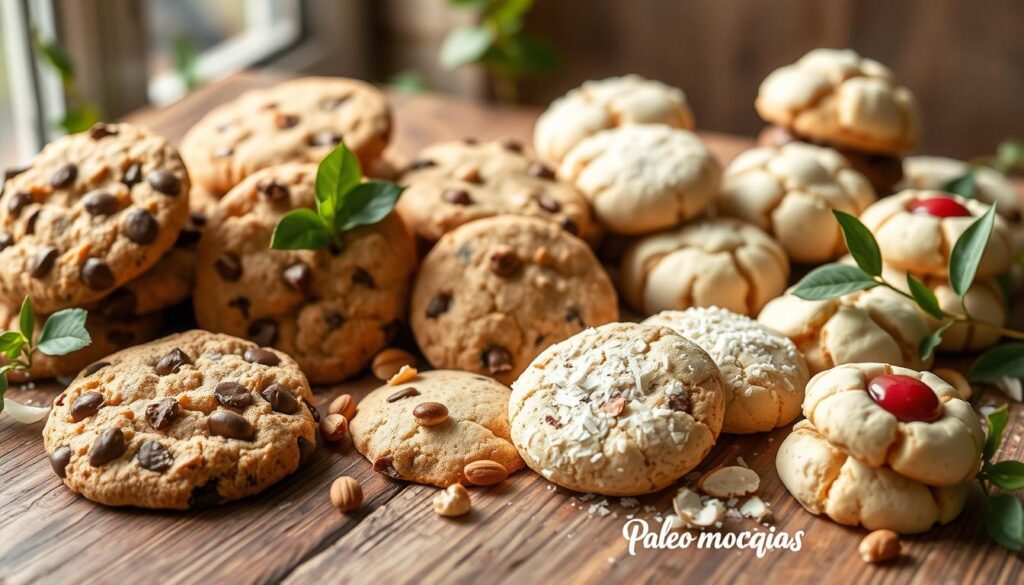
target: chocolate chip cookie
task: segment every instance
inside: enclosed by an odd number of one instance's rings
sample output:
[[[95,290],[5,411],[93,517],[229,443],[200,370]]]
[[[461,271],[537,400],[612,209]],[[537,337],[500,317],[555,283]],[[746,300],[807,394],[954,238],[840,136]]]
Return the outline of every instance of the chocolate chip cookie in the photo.
[[[470,222],[445,235],[425,258],[412,294],[410,322],[419,346],[434,367],[484,373],[506,384],[515,379],[541,350],[586,328],[618,320],[617,297],[609,277],[585,243],[550,221],[507,215]]]
[[[24,296],[30,295],[36,310],[45,313],[97,301],[118,287],[149,270],[175,242],[188,217],[190,181],[180,157],[165,140],[140,127],[127,124],[98,124],[89,131],[56,139],[32,159],[28,168],[9,177],[0,196],[0,301],[19,306]]]
[[[316,427],[308,382],[294,361],[283,353],[235,338],[202,331],[191,331],[118,352],[85,369],[55,401],[43,432],[44,444],[54,470],[69,488],[96,502],[114,506],[182,509],[203,507],[255,494],[296,470],[315,445]]]
[[[345,233],[341,245],[324,250],[270,250],[269,245],[277,220],[291,209],[315,206],[316,164],[290,164],[264,169],[246,179],[221,200],[199,243],[194,306],[200,327],[250,339],[262,345],[272,346],[292,355],[313,383],[336,383],[360,371],[397,331],[405,312],[409,285],[415,265],[414,243],[397,214],[392,214],[376,225],[360,227]]]

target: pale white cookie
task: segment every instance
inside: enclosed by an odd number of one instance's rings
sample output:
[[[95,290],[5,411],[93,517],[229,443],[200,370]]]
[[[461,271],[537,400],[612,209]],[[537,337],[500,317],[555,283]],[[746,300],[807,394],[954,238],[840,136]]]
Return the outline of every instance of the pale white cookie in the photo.
[[[554,101],[538,119],[534,131],[534,147],[539,157],[549,164],[557,165],[573,147],[583,139],[600,131],[631,123],[660,124],[683,129],[694,129],[694,117],[685,95],[681,90],[657,81],[646,79],[637,75],[626,76],[587,81]]]
[[[852,50],[814,49],[796,62],[773,71],[760,85],[755,106],[761,117],[770,122],[791,128],[798,134],[812,138],[871,152],[898,153],[914,148],[918,138],[920,114],[915,98],[907,88],[897,84],[891,71],[876,61],[861,57]]]
[[[869,530],[890,529],[900,533],[918,533],[926,531],[936,524],[947,524],[957,517],[963,509],[969,489],[967,484],[950,487],[930,487],[902,476],[885,467],[871,467],[850,456],[824,439],[810,422],[804,421],[797,422],[793,431],[781,444],[776,457],[776,465],[780,480],[803,507],[815,515],[824,514],[840,524],[863,527]]]
[[[612,232],[622,234],[641,234],[675,226],[701,213],[709,204],[720,186],[721,170],[719,163],[697,135],[688,131],[661,125],[642,124],[624,126],[600,132],[581,141],[567,154],[558,170],[559,178],[574,185],[590,202],[598,219]]]
[[[693,306],[717,306],[748,315],[756,315],[767,302],[784,292],[790,269],[788,257],[780,245],[756,226],[730,218],[699,220],[675,229],[646,236],[634,242],[624,256],[621,269],[621,289],[626,300],[637,310],[646,315],[669,309],[683,309]]]
[[[779,148],[765,147],[749,150],[739,155],[726,169],[721,192],[717,200],[718,210],[724,215],[741,218],[762,228],[777,238],[793,261],[801,263],[821,263],[837,257],[845,251],[845,243],[838,223],[832,213],[833,208],[857,216],[876,200],[875,193],[869,181],[860,173],[852,169],[844,157],[834,150],[793,141]]]
[[[717,365],[725,381],[725,414],[722,429],[724,433],[742,434],[768,431],[786,424],[799,416],[809,373],[805,359],[790,339],[745,316],[716,307],[692,308],[685,311],[664,311],[644,320],[642,324],[668,327],[697,344],[710,355]]]
[[[509,411],[512,439],[527,465],[547,479],[568,489],[610,495],[634,495],[657,491],[689,472],[707,455],[719,435],[724,413],[724,382],[714,361],[699,347],[667,328],[628,323],[614,323],[584,331],[543,351],[513,385]]]
[[[948,183],[966,174],[971,168],[966,162],[950,158],[934,156],[914,156],[903,159],[903,179],[897,186],[897,191],[909,189],[943,190]],[[997,203],[997,212],[1010,222],[1018,221],[1021,217],[1021,194],[1011,180],[1004,174],[989,167],[979,166],[974,168],[975,174],[975,198],[987,204]]]

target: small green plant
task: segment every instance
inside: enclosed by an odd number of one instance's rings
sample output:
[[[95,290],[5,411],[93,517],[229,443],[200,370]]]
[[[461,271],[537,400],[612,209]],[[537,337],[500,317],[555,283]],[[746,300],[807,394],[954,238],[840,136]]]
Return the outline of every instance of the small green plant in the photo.
[[[968,198],[975,197],[977,168],[982,166],[986,166],[1003,173],[1024,171],[1024,139],[1010,138],[1001,142],[998,146],[995,154],[978,157],[969,161],[968,169],[964,174],[949,181],[943,186],[943,190]]]
[[[183,81],[187,89],[191,90],[197,87],[201,84],[201,79],[197,71],[198,55],[198,51],[190,38],[182,33],[175,36],[173,43],[173,53],[174,69]]]
[[[81,94],[76,83],[73,63],[65,51],[53,40],[43,40],[34,28],[32,34],[33,46],[40,59],[57,72],[61,79],[66,99],[66,107],[65,114],[56,124],[67,133],[75,133],[84,131],[90,128],[100,119],[97,108],[85,100]]]
[[[977,478],[987,497],[986,515],[985,519],[987,531],[992,539],[1007,549],[1018,551],[1024,550],[1024,508],[1014,492],[1024,488],[1024,463],[1011,460],[993,462],[992,458],[999,449],[1005,427],[1008,421],[1008,412],[1005,404],[987,415],[989,431],[983,451],[983,463]]]

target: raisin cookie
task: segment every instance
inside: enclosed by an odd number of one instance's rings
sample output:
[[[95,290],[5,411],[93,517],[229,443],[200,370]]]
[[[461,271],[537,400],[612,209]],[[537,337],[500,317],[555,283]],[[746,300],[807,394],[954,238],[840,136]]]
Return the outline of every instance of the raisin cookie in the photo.
[[[114,506],[183,509],[201,507],[254,495],[296,470],[315,445],[316,429],[309,385],[296,363],[283,353],[228,336],[192,330],[119,352],[85,369],[55,401],[43,432],[44,444],[55,472],[69,488],[96,502]]]
[[[534,133],[534,147],[541,159],[552,165],[557,165],[573,147],[585,138],[600,131],[628,124],[659,124],[689,130],[694,128],[694,117],[685,95],[681,90],[657,81],[645,79],[637,75],[626,76],[587,81],[553,102],[537,121]]]
[[[571,184],[590,201],[596,218],[613,233],[631,235],[643,234],[675,226],[700,214],[710,204],[720,185],[721,166],[695,133],[662,125],[638,124],[601,131],[580,141],[563,159],[558,170],[559,178]]]
[[[357,80],[338,78],[309,77],[282,82],[269,88],[253,90],[228,103],[215,108],[189,130],[182,142],[181,151],[196,184],[214,197],[219,197],[257,170],[288,162],[318,162],[342,141],[357,156],[364,167],[369,167],[378,157],[390,140],[391,116],[386,96],[371,85]]]
[[[618,320],[617,297],[611,281],[587,245],[552,222],[519,216],[499,216],[471,222],[445,235],[425,258],[412,293],[410,322],[418,345],[434,367],[470,371],[491,375],[506,385],[516,378],[541,350],[590,326]]]
[[[373,465],[374,470],[393,478],[442,487],[458,483],[469,484],[463,472],[466,465],[475,461],[488,460],[501,464],[509,474],[523,468],[523,462],[512,443],[509,432],[508,411],[510,389],[492,379],[462,371],[437,370],[423,373],[399,385],[385,385],[376,389],[359,402],[357,412],[350,425],[353,444]],[[447,417],[439,424],[423,425],[413,411],[424,403],[439,403],[447,409]]]
[[[341,244],[324,250],[273,250],[268,247],[277,221],[291,209],[315,207],[316,164],[295,163],[257,171],[222,198],[199,244],[194,302],[196,318],[202,328],[250,339],[264,346],[272,346],[291,355],[313,383],[336,383],[360,371],[396,332],[405,313],[410,279],[415,266],[414,244],[400,218],[393,213],[375,225],[358,227],[343,234]]]
[[[98,124],[89,131],[60,138],[49,144],[31,160],[30,166],[7,180],[0,196],[0,301],[19,306],[24,296],[30,296],[37,311],[47,313],[100,300],[116,288],[146,272],[174,244],[188,217],[190,180],[176,151],[164,140],[139,127],[127,124]]]
[[[509,410],[512,439],[527,465],[547,479],[565,488],[591,493],[626,496],[654,492],[670,484],[699,464],[717,440],[724,415],[724,381],[714,361],[699,347],[668,328],[628,323],[614,323],[587,330],[543,351],[514,384]]]
[[[433,145],[420,152],[399,181],[406,188],[396,208],[408,226],[422,238],[432,243],[449,231],[472,220],[504,214],[524,215],[556,221],[572,234],[584,236],[590,233],[590,205],[572,186],[556,181],[554,172],[542,164],[532,161],[523,154],[521,145],[514,141],[479,143],[472,141],[453,141]]]
[[[791,340],[748,317],[716,307],[703,308],[691,308],[685,311],[664,311],[645,320],[641,324],[668,327],[705,350],[716,363],[724,379],[725,413],[722,428],[723,433],[744,434],[768,431],[791,422],[800,414],[809,373],[805,359]]]
[[[692,306],[717,306],[748,315],[756,315],[769,300],[778,296],[785,290],[790,268],[788,256],[777,242],[756,226],[730,218],[700,220],[675,229],[643,237],[635,241],[627,250],[622,262],[620,283],[623,295],[635,309],[646,315],[669,309],[685,309]]]

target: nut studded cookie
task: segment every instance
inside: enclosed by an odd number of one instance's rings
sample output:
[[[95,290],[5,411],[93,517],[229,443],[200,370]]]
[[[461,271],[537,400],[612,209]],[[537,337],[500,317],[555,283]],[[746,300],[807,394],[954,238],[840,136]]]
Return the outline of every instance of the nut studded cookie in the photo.
[[[416,263],[412,239],[395,213],[375,225],[359,227],[345,233],[341,247],[322,250],[272,250],[268,247],[278,219],[292,208],[314,208],[317,165],[298,163],[268,168],[251,175],[222,199],[199,244],[194,305],[198,324],[204,328],[245,338],[290,354],[313,383],[336,383],[360,371],[379,350],[385,347],[404,315],[410,279]]]
[[[621,496],[649,493],[665,487],[694,468],[707,455],[719,435],[724,412],[724,382],[716,365],[701,348],[667,328],[628,323],[613,323],[585,331],[545,350],[514,384],[509,410],[512,439],[528,466],[556,484],[578,491]]]
[[[423,373],[399,385],[385,385],[376,389],[359,402],[357,414],[351,421],[350,427],[354,446],[373,464],[374,470],[393,478],[442,487],[458,483],[469,484],[463,470],[466,465],[475,461],[488,460],[500,463],[509,474],[523,468],[523,462],[512,443],[509,435],[508,406],[510,391],[507,387],[491,379],[466,372],[438,370]],[[423,403],[435,403],[445,406],[447,417],[437,424],[424,425],[413,412]]]
[[[534,147],[541,159],[550,164],[557,165],[573,147],[585,138],[600,131],[628,124],[661,124],[672,127],[690,130],[694,127],[693,114],[684,93],[677,88],[635,75],[587,81],[553,102],[537,121],[534,133]]]
[[[800,263],[821,263],[837,257],[845,251],[845,244],[840,227],[831,211],[835,209],[857,216],[876,199],[874,191],[864,176],[851,168],[845,159],[834,150],[795,142],[779,148],[756,148],[742,153],[726,169],[721,192],[717,200],[718,210],[724,215],[739,218],[759,226],[777,239],[793,261]]]
[[[399,181],[406,188],[396,207],[405,222],[418,235],[431,243],[453,229],[472,220],[504,214],[522,215],[553,220],[572,233],[584,237],[591,232],[590,204],[571,186],[557,182],[553,171],[540,163],[533,162],[522,153],[522,146],[514,141],[480,143],[460,141],[438,143],[422,150]]]
[[[621,269],[621,289],[629,304],[644,314],[652,314],[662,310],[687,308],[691,306],[718,306],[743,314],[756,315],[767,302],[784,292],[790,269],[788,257],[780,245],[756,226],[728,218],[700,220],[675,229],[643,237],[632,244],[624,256]]]
[[[257,170],[288,162],[318,162],[342,141],[357,156],[364,167],[369,167],[389,142],[391,129],[390,112],[386,96],[371,85],[357,80],[341,78],[309,77],[282,82],[269,88],[253,90],[228,103],[214,109],[189,130],[182,142],[181,151],[196,184],[214,197],[219,197]]]
[[[868,466],[827,441],[812,424],[805,420],[797,423],[792,433],[782,442],[776,457],[776,465],[780,480],[803,507],[813,514],[824,514],[840,524],[852,526],[860,525],[869,530],[890,529],[900,533],[923,533],[936,524],[948,524],[961,513],[968,495],[968,484],[946,487],[930,487],[900,475],[888,468]]]
[[[203,507],[256,494],[295,470],[315,446],[316,426],[309,402],[312,397],[306,378],[289,356],[233,337],[192,330],[116,353],[85,369],[55,401],[43,432],[44,444],[55,472],[69,488],[96,502],[114,506],[182,509]]]
[[[931,156],[914,156],[903,159],[903,180],[898,189],[936,190],[943,191],[948,183],[963,176],[970,170],[974,170],[975,198],[988,205],[997,204],[997,212],[1010,223],[1017,222],[1021,219],[1021,194],[1011,180],[1004,174],[992,168],[984,166],[972,166],[965,162],[950,158]]]
[[[809,374],[805,359],[791,340],[748,317],[716,307],[703,308],[691,308],[685,311],[664,311],[645,320],[641,324],[667,327],[700,346],[715,361],[725,382],[725,414],[721,432],[739,434],[767,431],[787,424],[799,416]]]
[[[558,170],[559,178],[571,184],[589,200],[596,216],[610,231],[620,234],[642,234],[675,226],[703,212],[719,189],[721,176],[720,165],[698,136],[691,132],[662,125],[638,124],[601,131],[581,141],[565,156]]]
[[[0,299],[7,304],[19,305],[25,295],[31,296],[35,309],[45,313],[97,301],[118,287],[144,273],[174,244],[187,220],[190,182],[180,157],[165,140],[130,124],[97,125],[89,131],[56,139],[33,158],[28,168],[6,181],[0,201]]]
[[[410,322],[419,347],[434,367],[470,371],[489,375],[504,383],[512,382],[543,349],[588,327],[618,320],[617,298],[612,283],[587,245],[552,222],[518,216],[500,216],[471,222],[445,235],[424,259],[412,294]]]
[[[874,234],[886,263],[898,269],[917,274],[943,276],[947,275],[949,255],[957,240],[967,227],[988,210],[989,206],[981,202],[937,191],[908,190],[879,201],[865,210],[860,219]],[[977,276],[983,278],[1005,273],[1010,269],[1014,249],[1012,237],[1004,219],[997,215],[991,235],[977,269]]]

